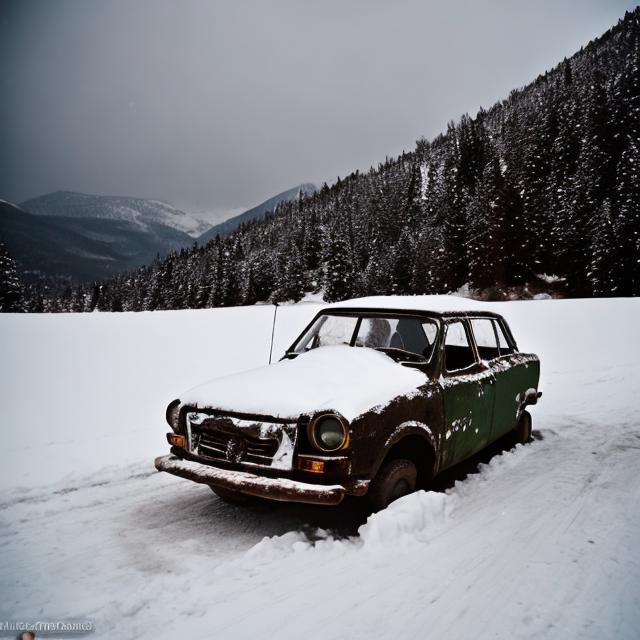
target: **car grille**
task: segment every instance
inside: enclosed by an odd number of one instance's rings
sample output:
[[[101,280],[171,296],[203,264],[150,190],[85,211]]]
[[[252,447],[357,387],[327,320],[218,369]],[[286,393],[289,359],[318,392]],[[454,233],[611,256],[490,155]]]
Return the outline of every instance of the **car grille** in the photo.
[[[227,459],[235,453],[231,447],[235,447],[240,461],[269,466],[278,448],[278,441],[274,439],[262,439],[216,431],[202,430],[200,434],[198,445],[198,452],[202,457]]]
[[[205,459],[220,460],[236,464],[258,465],[285,470],[292,468],[294,450],[297,437],[297,428],[295,424],[263,422],[259,420],[241,419],[229,416],[215,416],[196,411],[188,413],[186,418],[190,453]]]

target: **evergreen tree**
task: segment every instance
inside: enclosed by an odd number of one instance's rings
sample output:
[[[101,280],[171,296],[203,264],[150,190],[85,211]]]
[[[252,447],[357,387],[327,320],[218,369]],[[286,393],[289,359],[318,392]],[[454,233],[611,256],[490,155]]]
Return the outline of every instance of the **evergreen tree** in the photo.
[[[629,139],[629,148],[623,153],[618,170],[618,199],[617,214],[614,221],[614,228],[615,266],[613,270],[613,278],[616,296],[635,296],[640,295],[640,157],[638,140]]]
[[[603,297],[614,295],[616,288],[613,271],[615,263],[614,231],[610,201],[606,199],[594,217],[591,233],[589,269],[587,275],[591,290],[592,296]]]
[[[413,267],[415,260],[415,247],[411,232],[406,228],[402,231],[398,241],[393,249],[391,257],[392,267],[392,279],[391,292],[394,294],[408,294],[412,293],[412,287]]]
[[[18,276],[15,260],[13,259],[4,243],[0,241],[0,312],[21,312],[25,310],[22,285]]]
[[[279,279],[279,285],[274,295],[275,301],[298,301],[303,297],[305,290],[305,279],[302,261],[298,249],[294,246],[289,250],[284,258]]]
[[[329,232],[324,249],[325,251],[325,276],[324,280],[325,292],[325,299],[330,302],[338,301],[350,298],[353,285],[353,272],[350,257],[350,249],[344,236],[335,232]]]
[[[430,294],[443,293],[447,291],[448,261],[445,248],[446,244],[441,227],[426,224],[418,238],[412,274],[411,290],[417,294]]]
[[[469,283],[473,288],[486,289],[503,287],[505,280],[505,222],[509,203],[505,195],[504,183],[497,158],[494,154],[485,167],[469,209],[468,236],[466,243],[469,267]]]

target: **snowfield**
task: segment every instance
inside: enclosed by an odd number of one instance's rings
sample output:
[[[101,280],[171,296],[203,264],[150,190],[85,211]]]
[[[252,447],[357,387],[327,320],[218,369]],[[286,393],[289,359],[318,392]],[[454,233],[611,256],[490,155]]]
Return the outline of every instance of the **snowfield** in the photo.
[[[510,638],[638,638],[640,616],[640,299],[545,300],[482,305],[505,315],[522,350],[540,354],[542,400],[532,411],[536,440],[508,452],[496,447],[435,491],[415,493],[364,522],[360,505],[352,500],[335,509],[264,502],[247,508],[228,506],[205,487],[153,470],[153,457],[166,452],[164,409],[181,392],[213,378],[267,363],[273,307],[123,314],[0,315],[0,362],[3,462],[0,472],[0,620],[93,620],[98,638],[271,638]],[[320,307],[316,303],[280,307],[273,354],[279,356]]]

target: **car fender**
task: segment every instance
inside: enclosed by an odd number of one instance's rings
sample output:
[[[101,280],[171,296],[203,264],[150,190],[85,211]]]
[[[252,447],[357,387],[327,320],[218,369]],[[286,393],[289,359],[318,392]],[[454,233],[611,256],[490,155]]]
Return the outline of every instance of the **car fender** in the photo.
[[[434,458],[434,462],[437,461],[437,457],[438,451],[437,442],[432,429],[425,423],[414,420],[404,422],[397,426],[387,439],[384,444],[374,466],[373,465],[371,477],[374,478],[392,447],[408,436],[418,436],[425,440],[433,452]]]

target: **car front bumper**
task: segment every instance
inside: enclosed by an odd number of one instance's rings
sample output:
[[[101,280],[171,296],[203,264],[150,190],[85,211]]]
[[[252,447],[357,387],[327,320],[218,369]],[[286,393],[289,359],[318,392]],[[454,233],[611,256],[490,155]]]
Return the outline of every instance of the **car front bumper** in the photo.
[[[349,488],[339,484],[323,485],[282,478],[266,477],[243,471],[225,469],[180,458],[172,454],[156,458],[155,466],[158,471],[163,471],[195,482],[239,492],[246,495],[261,497],[279,501],[287,501],[314,504],[335,505],[340,503],[346,494],[359,495],[366,493],[368,482],[359,482]]]

